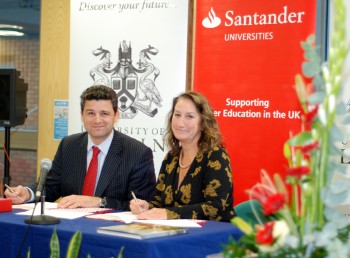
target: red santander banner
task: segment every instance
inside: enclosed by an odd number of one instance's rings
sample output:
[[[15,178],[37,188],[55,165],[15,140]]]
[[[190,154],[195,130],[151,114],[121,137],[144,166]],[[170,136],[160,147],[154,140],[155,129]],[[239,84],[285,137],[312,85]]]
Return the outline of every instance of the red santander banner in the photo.
[[[294,87],[294,78],[296,74],[301,73],[301,65],[304,59],[300,43],[316,32],[316,1],[294,0],[239,0],[229,1],[197,0],[196,7],[196,17],[194,82],[193,89],[204,94],[209,100],[215,111],[230,156],[233,173],[235,205],[248,199],[246,191],[259,181],[260,172],[263,168],[271,175],[278,173],[284,176],[287,163],[283,156],[283,144],[290,136],[300,131],[300,115],[301,111]]]

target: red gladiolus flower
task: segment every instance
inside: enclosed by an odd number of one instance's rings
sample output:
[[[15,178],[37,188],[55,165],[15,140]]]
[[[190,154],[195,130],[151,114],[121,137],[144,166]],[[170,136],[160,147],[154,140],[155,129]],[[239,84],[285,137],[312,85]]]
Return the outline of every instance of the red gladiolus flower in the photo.
[[[265,223],[264,227],[260,230],[257,232],[256,237],[255,239],[258,244],[271,245],[273,242],[273,232],[274,222],[272,221]]]
[[[285,202],[285,195],[281,193],[278,193],[271,195],[261,204],[263,209],[263,214],[266,216],[270,215],[276,212],[282,208]]]
[[[247,192],[251,195],[251,199],[255,199],[259,201],[261,203],[265,202],[267,198],[271,193],[271,192],[260,186],[256,186]]]
[[[306,154],[318,148],[319,146],[319,142],[316,141],[316,142],[302,146],[301,146],[300,150],[305,154]]]
[[[317,114],[318,110],[318,105],[316,105],[305,114],[305,123],[306,125],[310,125],[313,121]]]
[[[291,176],[296,177],[300,179],[303,175],[307,175],[310,171],[310,168],[307,166],[299,166],[301,167],[292,168],[288,168],[286,173],[287,173],[288,176]]]

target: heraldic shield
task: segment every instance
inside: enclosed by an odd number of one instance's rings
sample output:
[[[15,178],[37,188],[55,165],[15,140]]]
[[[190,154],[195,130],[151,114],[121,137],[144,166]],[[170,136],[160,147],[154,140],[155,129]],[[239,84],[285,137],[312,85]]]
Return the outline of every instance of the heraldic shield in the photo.
[[[120,111],[124,112],[131,107],[134,102],[135,102],[137,94],[138,82],[138,77],[136,76],[130,76],[126,78],[116,76],[111,78],[112,86],[112,87],[116,92],[119,98],[118,99],[118,107]]]

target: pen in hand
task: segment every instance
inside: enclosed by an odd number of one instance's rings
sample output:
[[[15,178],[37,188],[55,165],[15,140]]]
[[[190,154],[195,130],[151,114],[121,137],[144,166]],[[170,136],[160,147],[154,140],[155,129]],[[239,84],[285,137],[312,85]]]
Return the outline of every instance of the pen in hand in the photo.
[[[22,200],[24,200],[19,196],[18,196],[14,190],[9,186],[6,184],[4,184],[7,189],[12,193],[15,194],[16,197]]]
[[[137,200],[136,196],[132,190],[131,193],[133,197],[133,198],[135,201],[141,213],[143,211],[140,205],[139,204],[138,200]]]

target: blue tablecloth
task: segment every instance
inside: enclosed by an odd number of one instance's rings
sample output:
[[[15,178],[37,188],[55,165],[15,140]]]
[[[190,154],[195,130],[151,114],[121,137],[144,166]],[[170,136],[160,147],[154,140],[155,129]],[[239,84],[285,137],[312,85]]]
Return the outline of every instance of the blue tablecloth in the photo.
[[[0,257],[8,258],[17,257],[26,257],[27,253],[30,247],[31,258],[49,258],[50,250],[49,244],[55,227],[59,238],[61,257],[66,257],[67,248],[70,240],[74,233],[79,230],[82,232],[82,242],[80,252],[80,257],[87,257],[89,253],[92,258],[117,257],[120,249],[124,246],[123,258],[141,258],[145,257],[154,258],[170,258],[174,257],[189,258],[204,258],[206,255],[220,252],[223,248],[222,245],[227,243],[230,236],[237,240],[242,234],[235,226],[230,223],[208,221],[200,228],[190,228],[188,234],[141,240],[105,235],[96,233],[97,227],[113,225],[122,223],[94,219],[82,218],[72,220],[62,219],[60,224],[52,225],[28,225],[23,221],[28,217],[14,214],[19,211],[14,210],[13,212],[0,213]],[[26,231],[28,234],[25,240]]]

